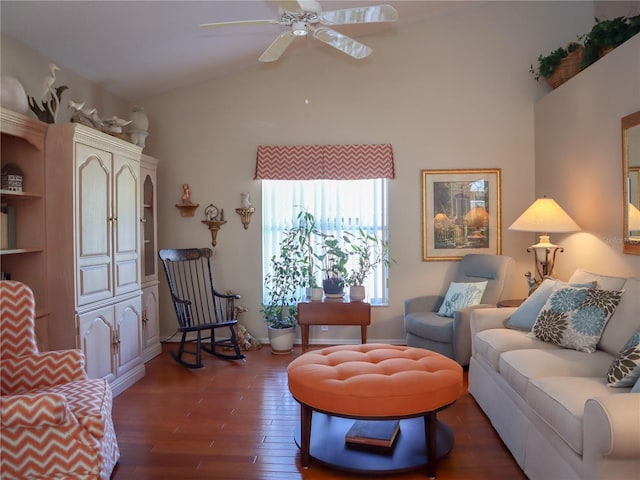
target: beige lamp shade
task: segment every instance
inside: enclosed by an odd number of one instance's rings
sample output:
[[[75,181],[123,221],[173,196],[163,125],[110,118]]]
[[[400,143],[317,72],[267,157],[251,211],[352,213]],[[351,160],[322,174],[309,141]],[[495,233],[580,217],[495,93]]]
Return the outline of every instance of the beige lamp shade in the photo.
[[[640,210],[631,203],[629,203],[628,208],[628,229],[631,231],[640,231]]]
[[[580,231],[581,229],[571,217],[551,198],[544,197],[536,200],[509,228],[509,230],[530,232],[551,233],[559,233]]]

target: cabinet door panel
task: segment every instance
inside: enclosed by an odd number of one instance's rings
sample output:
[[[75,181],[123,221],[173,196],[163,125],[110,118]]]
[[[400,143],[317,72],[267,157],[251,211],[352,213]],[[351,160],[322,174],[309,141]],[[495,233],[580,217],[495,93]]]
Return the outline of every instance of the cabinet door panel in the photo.
[[[114,168],[114,205],[116,221],[116,228],[114,237],[115,245],[114,253],[116,273],[115,279],[116,283],[115,288],[116,295],[118,295],[139,289],[140,285],[140,263],[139,254],[140,248],[139,231],[139,207],[138,165],[123,158],[116,157]]]
[[[113,353],[114,349],[115,332],[114,325],[114,310],[112,306],[109,306],[79,315],[79,327],[80,347],[83,351],[86,357],[86,369],[90,378],[105,378],[111,382],[115,377],[116,370]]]
[[[158,285],[154,285],[143,289],[142,294],[143,316],[142,320],[144,348],[144,360],[148,361],[156,355],[160,353],[159,320],[159,308]]]
[[[114,293],[112,281],[113,274],[112,267],[111,225],[112,221],[110,181],[112,154],[77,142],[76,147],[76,175],[78,198],[76,203],[77,259],[77,287],[78,305],[84,305],[112,297]]]
[[[119,344],[116,352],[118,359],[118,376],[142,363],[142,329],[141,300],[139,296],[138,297],[119,303],[115,305],[116,326],[118,331]]]

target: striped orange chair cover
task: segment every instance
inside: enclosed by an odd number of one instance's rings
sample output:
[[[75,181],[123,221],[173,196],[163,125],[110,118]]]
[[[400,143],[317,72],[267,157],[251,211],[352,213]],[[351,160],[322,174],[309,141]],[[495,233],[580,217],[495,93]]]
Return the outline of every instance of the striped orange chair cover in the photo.
[[[78,350],[39,352],[36,344],[34,327],[35,305],[33,294],[29,287],[17,281],[0,281],[0,474],[3,479],[63,478],[68,479],[108,479],[120,455],[111,416],[112,398],[111,390],[106,380],[88,379],[84,369],[84,354]]]

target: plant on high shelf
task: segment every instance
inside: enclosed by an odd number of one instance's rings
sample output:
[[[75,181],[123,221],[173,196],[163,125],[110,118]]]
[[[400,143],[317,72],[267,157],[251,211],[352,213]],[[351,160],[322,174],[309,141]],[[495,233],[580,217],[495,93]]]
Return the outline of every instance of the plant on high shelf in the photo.
[[[372,273],[376,266],[383,265],[390,267],[392,260],[389,255],[389,249],[388,242],[368,233],[360,227],[357,233],[347,232],[343,235],[343,240],[346,246],[346,253],[349,258],[351,267],[345,278],[346,284],[350,286],[350,298],[357,301],[365,299],[364,280]]]
[[[602,19],[595,18],[595,24],[590,32],[580,37],[584,44],[584,53],[581,64],[582,70],[595,62],[607,53],[640,32],[640,14],[632,17],[617,17],[613,19]]]
[[[545,78],[552,87],[556,88],[576,74],[580,72],[580,63],[583,51],[583,46],[575,42],[571,42],[565,47],[558,48],[547,55],[539,55],[537,68],[531,65],[529,70],[534,76],[535,80],[539,80],[540,77]]]

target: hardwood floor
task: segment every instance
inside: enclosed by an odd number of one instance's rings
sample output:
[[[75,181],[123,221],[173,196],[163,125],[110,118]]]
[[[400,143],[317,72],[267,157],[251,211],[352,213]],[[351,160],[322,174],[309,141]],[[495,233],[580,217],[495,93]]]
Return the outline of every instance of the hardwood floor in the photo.
[[[177,479],[274,480],[367,478],[361,475],[348,474],[314,463],[307,469],[301,468],[299,451],[293,440],[293,432],[299,421],[299,407],[288,391],[286,368],[289,362],[300,354],[300,346],[296,346],[293,355],[273,355],[268,345],[257,351],[246,352],[247,361],[225,361],[205,355],[205,368],[197,370],[184,369],[172,360],[167,351],[176,344],[164,344],[162,354],[148,363],[146,376],[113,400],[113,417],[122,457],[112,476],[112,480]],[[452,428],[455,438],[453,451],[438,463],[438,479],[526,479],[523,474],[473,399],[465,390],[463,396],[450,408],[437,415]],[[383,478],[425,479],[426,473],[419,471],[387,476]]]

